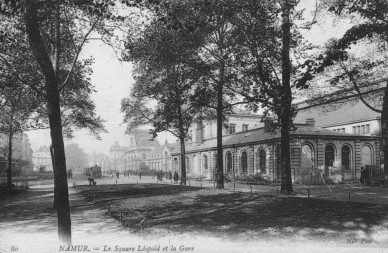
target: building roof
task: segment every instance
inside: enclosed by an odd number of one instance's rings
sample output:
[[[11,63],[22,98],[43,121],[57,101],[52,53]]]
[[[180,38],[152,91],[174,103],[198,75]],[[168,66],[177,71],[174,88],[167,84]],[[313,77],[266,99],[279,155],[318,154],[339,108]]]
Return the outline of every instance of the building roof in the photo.
[[[260,142],[272,141],[273,140],[280,141],[280,130],[276,131],[276,133],[266,132],[264,128],[259,128],[251,130],[237,133],[232,135],[228,135],[223,137],[223,148],[226,148],[236,146],[243,146],[253,144]],[[372,136],[368,136],[353,134],[342,133],[320,128],[300,124],[296,125],[297,129],[291,133],[291,136],[300,137],[322,137],[340,139],[354,138],[363,139],[374,139],[378,137]],[[216,149],[217,145],[217,138],[213,138],[204,141],[203,143],[199,145],[195,143],[189,144],[186,145],[186,153],[196,152],[202,150],[212,150]],[[174,154],[180,153],[179,146],[170,152]]]
[[[114,151],[115,152],[125,151],[124,152],[128,149],[126,147],[122,146],[121,147],[117,141],[111,146],[110,151],[112,152]]]
[[[373,111],[366,106],[358,97],[358,93],[356,92],[354,87],[348,89],[337,91],[312,100],[303,101],[295,104],[299,110],[294,122],[299,123],[304,123],[309,118],[315,118],[316,126],[323,127],[329,127],[368,121],[378,119],[380,119],[381,114]],[[388,80],[388,78],[382,78],[359,86],[361,93],[365,95],[368,101],[374,106],[376,106],[375,102],[378,102],[375,95],[378,93],[382,94]]]
[[[373,111],[366,106],[362,101],[358,100],[347,102],[336,105],[334,104],[322,104],[317,106],[311,107],[307,107],[299,109],[294,122],[297,123],[304,123],[309,118],[314,118],[316,126],[320,127],[324,127],[337,126],[341,125],[367,121],[371,120],[380,119],[381,114]]]

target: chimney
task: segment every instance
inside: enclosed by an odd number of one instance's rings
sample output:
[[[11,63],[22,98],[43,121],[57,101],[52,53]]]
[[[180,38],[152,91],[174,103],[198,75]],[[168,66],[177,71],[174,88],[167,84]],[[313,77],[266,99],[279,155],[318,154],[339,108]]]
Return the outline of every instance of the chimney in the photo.
[[[269,117],[265,117],[263,121],[264,121],[264,131],[267,132],[271,132],[272,130],[273,123],[273,119]]]
[[[306,125],[308,126],[315,127],[315,119],[313,118],[309,118],[307,119],[306,120]]]

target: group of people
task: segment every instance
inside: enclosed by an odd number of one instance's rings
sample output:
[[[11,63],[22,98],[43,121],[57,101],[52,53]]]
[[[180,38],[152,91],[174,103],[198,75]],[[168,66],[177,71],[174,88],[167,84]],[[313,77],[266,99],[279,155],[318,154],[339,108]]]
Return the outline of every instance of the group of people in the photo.
[[[170,170],[167,174],[162,171],[158,171],[156,175],[159,181],[162,181],[162,179],[165,175],[169,180],[174,180],[174,183],[177,183],[179,179],[179,176],[177,172],[172,173]],[[120,176],[120,172],[118,170],[115,175],[118,180]],[[143,178],[142,177],[142,173],[140,171],[139,173],[139,179]],[[124,172],[124,176],[129,176],[129,170],[126,174],[126,172]],[[110,173],[110,177],[113,178],[114,176],[114,174],[112,173]],[[70,172],[71,174],[71,169]]]
[[[175,184],[176,183],[177,183],[179,179],[179,176],[177,172],[176,173],[175,171],[173,175],[171,171],[170,170],[167,174],[161,171],[159,172],[158,172],[156,176],[159,181],[162,181],[163,176],[165,176],[167,179],[172,180],[173,178]]]

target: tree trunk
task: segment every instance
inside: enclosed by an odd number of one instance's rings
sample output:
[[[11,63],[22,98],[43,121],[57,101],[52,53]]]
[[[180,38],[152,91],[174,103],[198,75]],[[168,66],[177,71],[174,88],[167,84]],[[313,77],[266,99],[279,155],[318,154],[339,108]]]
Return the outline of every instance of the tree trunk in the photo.
[[[387,178],[388,174],[388,80],[385,88],[384,91],[383,103],[381,117],[381,125],[382,143],[382,147],[384,159],[384,174]]]
[[[57,187],[58,185],[58,179],[57,174],[55,168],[54,150],[51,144],[50,149],[50,154],[52,162],[52,165],[54,177],[54,194],[53,209],[56,210],[57,210],[58,191]]]
[[[181,101],[177,101],[177,111],[179,119],[179,135],[181,154],[181,185],[186,185],[186,168],[185,149],[185,135],[183,119],[182,112],[181,103],[182,105]]]
[[[291,25],[290,18],[290,10],[292,6],[290,5],[289,0],[285,0],[285,3],[283,9],[283,21],[282,28],[283,36],[282,59],[282,108],[280,117],[281,129],[281,189],[281,193],[289,194],[293,191],[291,175],[290,152],[290,138],[291,116],[291,109],[292,97],[290,83],[291,70],[290,53],[290,41],[291,37],[290,30]]]
[[[221,63],[220,74],[220,80],[217,86],[217,140],[217,150],[216,173],[216,188],[224,188],[223,162],[223,146],[222,142],[223,132],[223,93],[224,71],[224,65],[225,64]]]
[[[185,143],[184,136],[182,136],[178,139],[180,139],[181,155],[181,185],[186,185],[186,167],[185,150]]]
[[[12,191],[12,147],[13,129],[13,112],[12,110],[10,117],[9,128],[8,151],[7,164],[8,162],[7,171],[7,184],[8,190]]]
[[[26,28],[26,32],[28,36],[30,47],[34,56],[42,70],[43,74],[45,77],[45,84],[47,95],[47,106],[51,137],[52,141],[52,145],[55,151],[54,154],[55,167],[57,175],[57,204],[58,230],[59,238],[62,243],[70,245],[71,243],[71,223],[69,202],[67,178],[65,156],[62,129],[61,117],[59,101],[58,80],[53,67],[53,63],[51,62],[40,33],[40,29],[37,16],[36,1],[32,0],[24,0],[24,16]]]
[[[60,46],[60,5],[58,1],[57,2],[56,6],[55,25],[55,42],[53,58],[52,60],[55,73],[57,77],[59,72]],[[55,210],[59,210],[57,209],[58,199],[58,174],[55,168],[55,164],[54,149],[52,144],[50,147],[50,153],[52,161],[52,165],[54,176],[54,194],[53,209]]]

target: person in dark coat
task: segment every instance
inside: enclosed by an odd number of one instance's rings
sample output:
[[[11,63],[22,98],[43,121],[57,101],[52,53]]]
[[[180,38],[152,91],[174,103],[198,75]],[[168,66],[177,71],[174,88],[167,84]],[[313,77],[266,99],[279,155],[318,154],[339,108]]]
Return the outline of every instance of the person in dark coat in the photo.
[[[120,173],[120,172],[116,172],[116,176],[118,180]]]
[[[172,178],[172,174],[170,170],[168,176],[170,181]]]
[[[361,167],[361,172],[360,181],[362,185],[365,185],[366,181],[366,176],[367,176],[366,174],[367,172],[365,168],[363,167]]]
[[[173,176],[175,184],[176,182],[177,184],[178,180],[179,177],[177,172],[174,172],[174,176]]]

